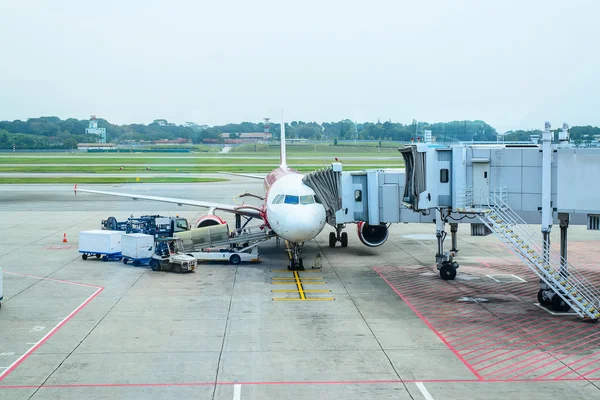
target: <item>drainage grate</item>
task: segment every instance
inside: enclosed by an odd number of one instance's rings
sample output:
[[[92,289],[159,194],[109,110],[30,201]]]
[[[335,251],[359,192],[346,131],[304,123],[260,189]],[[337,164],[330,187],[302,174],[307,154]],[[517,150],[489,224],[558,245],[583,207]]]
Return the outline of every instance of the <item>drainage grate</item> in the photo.
[[[527,281],[513,274],[495,274],[493,275],[486,275],[486,276],[499,283],[506,283],[523,282],[527,282]]]

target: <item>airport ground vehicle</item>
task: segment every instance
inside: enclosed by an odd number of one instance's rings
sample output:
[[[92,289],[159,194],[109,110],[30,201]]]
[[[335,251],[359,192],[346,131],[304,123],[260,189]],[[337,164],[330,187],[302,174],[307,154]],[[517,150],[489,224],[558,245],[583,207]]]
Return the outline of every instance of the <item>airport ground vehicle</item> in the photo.
[[[179,217],[167,217],[159,215],[144,215],[136,218],[132,215],[125,221],[119,221],[112,216],[101,222],[102,230],[123,231],[127,233],[140,233],[150,235],[157,237],[173,237],[174,233],[185,231],[189,229],[189,225],[187,219]]]
[[[258,250],[257,243],[242,251],[234,249],[207,249],[204,251],[188,253],[200,261],[208,262],[213,261],[224,261],[236,265],[242,262],[260,262],[260,258]]]
[[[95,256],[97,259],[102,258],[103,261],[109,261],[120,260],[122,256],[121,248],[122,232],[117,231],[95,230],[90,230],[88,231],[81,231],[79,235],[79,251],[82,255],[82,259],[85,260],[89,257]]]
[[[149,263],[153,271],[172,271],[177,273],[184,272],[193,272],[197,266],[197,261],[195,257],[184,252],[182,241],[180,238],[160,238],[155,241],[156,249]]]

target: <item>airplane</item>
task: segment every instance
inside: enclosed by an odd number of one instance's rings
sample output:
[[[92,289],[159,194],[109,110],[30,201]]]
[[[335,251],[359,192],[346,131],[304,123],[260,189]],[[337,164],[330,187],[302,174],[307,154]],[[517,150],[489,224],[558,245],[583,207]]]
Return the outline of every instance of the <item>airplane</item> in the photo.
[[[228,212],[250,219],[255,218],[260,219],[264,222],[264,226],[274,231],[278,238],[283,239],[289,243],[291,252],[289,270],[303,270],[303,262],[299,255],[303,244],[319,235],[327,222],[325,208],[313,189],[303,183],[304,175],[287,166],[286,153],[285,126],[282,121],[281,125],[280,150],[280,165],[269,173],[266,177],[246,174],[236,174],[235,175],[264,180],[265,197],[248,193],[239,196],[255,197],[264,201],[261,207],[250,205],[232,205],[185,199],[101,191],[74,188],[75,195],[79,192],[126,197],[136,200],[148,200],[209,208],[207,215],[201,217],[196,224],[196,228],[226,223],[222,219],[214,214],[216,210]],[[363,244],[372,247],[378,246],[387,240],[387,227],[382,237],[381,227],[369,227],[368,224],[358,223],[357,227],[359,238]],[[340,230],[344,227],[338,225],[336,228],[337,234],[330,231],[329,242],[330,247],[335,247],[336,241],[340,241],[343,247],[347,247],[347,234]],[[378,240],[370,240],[376,236]]]

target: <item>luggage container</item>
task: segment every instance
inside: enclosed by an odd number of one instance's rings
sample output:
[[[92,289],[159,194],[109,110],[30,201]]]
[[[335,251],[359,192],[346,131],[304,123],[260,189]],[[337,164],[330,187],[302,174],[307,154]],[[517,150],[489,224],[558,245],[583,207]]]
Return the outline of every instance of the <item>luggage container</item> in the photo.
[[[79,252],[82,253],[82,259],[85,260],[89,257],[94,256],[97,258],[102,258],[103,261],[118,260],[122,259],[122,232],[118,231],[98,230],[91,230],[89,231],[81,231],[79,235]]]
[[[154,253],[154,236],[140,233],[133,233],[129,234],[123,234],[122,239],[122,249],[123,263],[126,264],[130,261],[132,261],[134,265],[145,264],[149,263]]]

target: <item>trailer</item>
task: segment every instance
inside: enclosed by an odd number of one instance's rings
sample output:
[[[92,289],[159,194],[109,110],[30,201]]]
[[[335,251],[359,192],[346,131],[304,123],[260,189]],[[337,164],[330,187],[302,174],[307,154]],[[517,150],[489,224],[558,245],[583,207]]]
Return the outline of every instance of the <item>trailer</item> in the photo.
[[[88,231],[81,231],[79,235],[79,251],[82,255],[82,259],[86,260],[90,257],[96,256],[95,257],[104,261],[117,261],[122,259],[121,241],[122,232],[117,231],[95,230]]]

